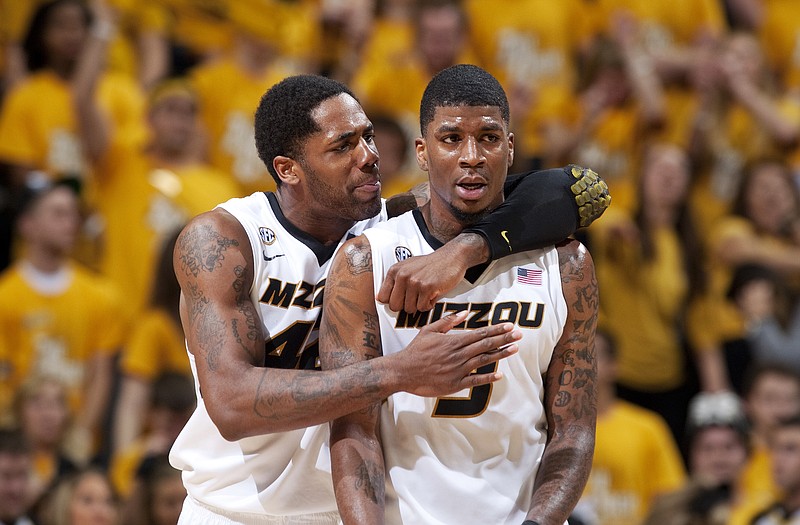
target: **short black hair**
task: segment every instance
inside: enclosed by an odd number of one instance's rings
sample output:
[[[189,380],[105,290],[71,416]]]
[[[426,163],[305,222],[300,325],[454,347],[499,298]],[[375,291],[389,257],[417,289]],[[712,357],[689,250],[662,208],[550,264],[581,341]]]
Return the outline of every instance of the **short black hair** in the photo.
[[[85,25],[88,29],[93,23],[93,16],[86,1],[82,0],[53,0],[42,3],[37,7],[32,16],[26,32],[23,38],[22,45],[26,58],[28,70],[34,72],[45,68],[50,64],[44,40],[47,26],[50,22],[51,13],[63,5],[74,4],[81,8]]]
[[[288,77],[271,87],[262,97],[255,114],[255,141],[258,154],[278,186],[282,184],[273,166],[273,159],[277,156],[285,156],[296,159],[300,157],[302,141],[311,134],[321,130],[310,114],[324,101],[343,93],[347,94],[357,100],[354,94],[343,84],[327,77],[316,75],[297,75]]]
[[[26,174],[24,182],[17,191],[14,210],[18,216],[26,214],[32,211],[41,199],[55,190],[63,187],[69,189],[79,197],[81,196],[81,181],[74,177],[62,177],[51,179],[46,173],[39,171],[31,171]]]
[[[437,107],[454,106],[492,106],[500,108],[502,117],[507,125],[510,121],[510,111],[507,97],[503,88],[497,79],[485,70],[477,66],[469,64],[457,64],[441,71],[434,76],[427,86],[421,100],[420,111],[420,126],[422,135],[425,136],[427,125],[432,121]]]

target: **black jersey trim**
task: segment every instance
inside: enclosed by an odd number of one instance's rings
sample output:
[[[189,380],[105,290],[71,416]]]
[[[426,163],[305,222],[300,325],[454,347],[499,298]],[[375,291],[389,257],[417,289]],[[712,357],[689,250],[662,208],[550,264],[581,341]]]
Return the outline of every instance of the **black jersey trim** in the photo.
[[[278,221],[291,235],[304,244],[314,253],[320,266],[327,262],[334,255],[339,243],[329,245],[325,245],[309,234],[298,228],[286,218],[281,209],[274,192],[264,192],[267,198],[272,210]]]
[[[434,250],[441,248],[444,244],[432,234],[428,228],[421,211],[419,208],[412,210],[413,217],[423,237]],[[491,263],[491,261],[471,267],[467,270],[464,277],[471,284],[475,284]]]

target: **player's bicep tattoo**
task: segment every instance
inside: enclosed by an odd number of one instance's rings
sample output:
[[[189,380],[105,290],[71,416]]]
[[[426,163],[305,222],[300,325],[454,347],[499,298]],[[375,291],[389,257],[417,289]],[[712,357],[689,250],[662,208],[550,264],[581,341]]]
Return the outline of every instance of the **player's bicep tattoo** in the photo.
[[[226,237],[207,224],[200,224],[185,231],[178,240],[178,247],[180,252],[181,270],[187,275],[197,276],[202,272],[211,272],[220,267],[226,251],[230,246],[239,247],[239,242],[235,239]]]
[[[358,275],[367,272],[372,272],[372,256],[370,246],[358,238],[356,238],[352,244],[349,244],[344,247],[344,253],[346,258],[347,268],[351,275]]]

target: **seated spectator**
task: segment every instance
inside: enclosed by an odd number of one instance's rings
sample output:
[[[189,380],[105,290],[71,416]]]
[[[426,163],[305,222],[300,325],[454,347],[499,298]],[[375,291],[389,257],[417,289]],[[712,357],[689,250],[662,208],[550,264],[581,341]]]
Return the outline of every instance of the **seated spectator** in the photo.
[[[774,482],[782,491],[781,497],[758,517],[752,521],[750,525],[800,525],[800,414],[795,416],[782,422],[775,428],[770,449],[772,461],[772,470]]]
[[[148,457],[141,464],[136,475],[135,485],[131,495],[124,504],[123,520],[121,525],[176,525],[187,493],[182,481],[181,472],[170,465],[167,453]]]
[[[774,482],[770,467],[769,447],[775,430],[781,421],[800,413],[800,376],[787,367],[779,365],[763,364],[753,366],[746,374],[743,397],[746,411],[751,427],[752,452],[745,470],[742,481],[747,493],[754,496],[759,495],[772,500],[776,498],[779,490]]]
[[[77,470],[76,464],[69,456],[67,440],[71,420],[67,397],[67,389],[63,381],[53,376],[36,375],[29,378],[16,393],[14,408],[16,423],[26,438],[30,446],[33,459],[32,488],[35,499],[39,499],[52,485],[55,479]]]
[[[690,405],[686,439],[690,476],[690,482],[679,490],[659,498],[645,521],[645,525],[745,525],[752,512],[761,502],[754,503],[749,500],[742,484],[742,477],[749,453],[749,429],[740,399],[735,394],[728,392],[701,393],[694,397]]]
[[[59,479],[53,489],[46,496],[37,512],[36,521],[37,525],[117,525],[119,517],[118,501],[108,478],[104,472],[95,468],[87,468]]]

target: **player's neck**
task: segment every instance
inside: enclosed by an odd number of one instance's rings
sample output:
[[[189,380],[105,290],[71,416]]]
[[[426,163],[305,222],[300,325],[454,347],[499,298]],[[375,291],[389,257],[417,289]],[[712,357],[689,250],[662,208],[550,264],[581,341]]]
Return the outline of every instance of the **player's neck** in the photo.
[[[429,231],[431,235],[444,244],[459,235],[467,225],[460,222],[453,215],[441,210],[432,210],[430,201],[420,208],[422,214]]]
[[[338,243],[349,229],[356,223],[352,220],[340,217],[334,213],[328,212],[321,213],[312,207],[296,198],[291,192],[281,187],[275,192],[278,203],[285,218],[294,226],[324,244]]]

